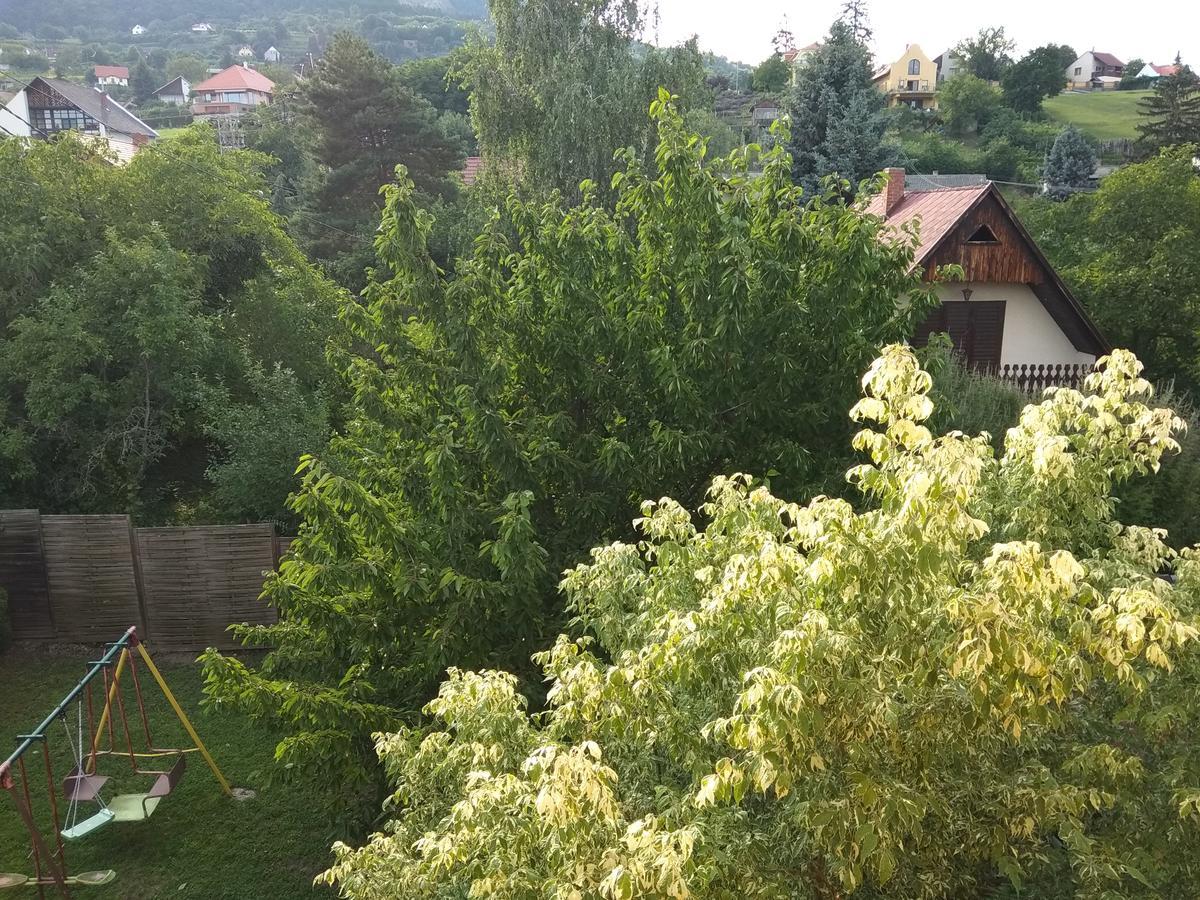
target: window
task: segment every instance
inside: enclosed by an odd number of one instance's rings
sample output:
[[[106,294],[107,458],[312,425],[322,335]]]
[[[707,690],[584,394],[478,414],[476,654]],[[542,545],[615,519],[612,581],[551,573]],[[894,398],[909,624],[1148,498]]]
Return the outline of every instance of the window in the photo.
[[[54,132],[72,130],[88,132],[95,132],[99,131],[97,122],[81,110],[74,108],[42,109],[35,108],[30,110],[30,115],[32,123],[36,129],[45,132]]]
[[[986,224],[978,227],[966,241],[970,244],[997,244],[999,242],[994,233]]]
[[[908,66],[908,75],[920,75],[920,61],[917,59],[910,59]]]
[[[1074,70],[1074,75],[1077,76],[1081,75],[1082,69],[1081,67],[1075,67]]]

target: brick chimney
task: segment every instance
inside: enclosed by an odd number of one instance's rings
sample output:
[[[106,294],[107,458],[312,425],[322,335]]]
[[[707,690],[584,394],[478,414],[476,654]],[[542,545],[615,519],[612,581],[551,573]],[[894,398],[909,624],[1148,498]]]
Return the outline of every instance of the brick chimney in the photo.
[[[885,191],[885,216],[889,215],[902,200],[905,192],[905,169],[892,167],[885,170],[888,179]]]

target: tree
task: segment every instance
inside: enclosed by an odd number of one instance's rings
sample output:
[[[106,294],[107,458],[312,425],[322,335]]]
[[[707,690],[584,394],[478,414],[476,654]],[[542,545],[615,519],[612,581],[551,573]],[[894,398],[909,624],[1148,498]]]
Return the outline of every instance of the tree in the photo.
[[[1031,51],[1019,61],[1005,69],[1000,78],[1005,102],[1017,112],[1034,116],[1041,111],[1043,98],[1059,95],[1066,85],[1065,68],[1061,61],[1062,55],[1061,49],[1051,44]]]
[[[645,114],[660,85],[679,97],[684,110],[712,104],[704,83],[704,67],[694,42],[668,50],[635,45],[645,23],[638,4],[623,0],[490,0],[496,38],[491,43],[476,35],[468,44],[463,63],[456,73],[471,96],[471,113],[482,154],[492,171],[519,181],[523,189],[544,192],[555,188],[572,200],[581,197],[580,184],[586,180],[611,199],[611,179],[618,169],[613,151],[632,146],[648,164],[657,142]]]
[[[163,82],[161,73],[155,72],[144,59],[139,59],[130,72],[130,86],[135,102],[144,103],[151,99],[154,92]]]
[[[848,180],[852,189],[888,164],[892,151],[883,141],[887,125],[883,96],[873,83],[869,52],[855,35],[851,25],[839,20],[833,24],[825,42],[805,58],[796,75],[796,82],[788,102],[791,121],[791,140],[789,146],[793,161],[794,177],[811,194],[818,192],[821,179],[832,174]]]
[[[1001,106],[1001,96],[991,85],[968,72],[946,81],[939,92],[939,112],[949,133],[960,135],[979,131],[990,121]]]
[[[1089,187],[1098,159],[1092,147],[1075,126],[1069,125],[1062,129],[1047,156],[1043,171],[1045,192],[1051,199],[1064,200],[1083,189]]]
[[[200,83],[207,77],[208,64],[200,57],[193,54],[176,54],[169,57],[165,66],[165,80],[172,79],[181,76],[185,78],[192,87]]]
[[[1150,79],[1140,77],[1140,72],[1146,67],[1146,61],[1141,58],[1135,58],[1128,61],[1124,68],[1122,77],[1117,89],[1124,90],[1138,90],[1146,88]]]
[[[1098,190],[1062,204],[1033,205],[1022,211],[1040,244],[1111,341],[1131,348],[1145,361],[1151,378],[1171,381],[1194,396],[1200,393],[1200,213],[1200,184],[1192,160],[1198,149],[1187,145],[1166,150],[1145,162],[1123,167],[1101,181]]]
[[[377,750],[394,786],[387,827],[359,849],[335,845],[335,865],[321,878],[349,897],[578,896],[641,898],[771,898],[1059,896],[1142,893],[1183,898],[1194,884],[1200,794],[1186,776],[1196,759],[1200,563],[1194,550],[1175,554],[1152,529],[1123,527],[1114,517],[1113,486],[1159,467],[1183,424],[1170,410],[1147,405],[1152,392],[1132,354],[1117,350],[1081,392],[1064,390],[1026,408],[998,458],[987,437],[930,433],[930,379],[906,347],[890,345],[868,371],[853,417],[865,423],[854,442],[868,459],[846,474],[862,493],[860,506],[822,496],[801,506],[741,474],[714,480],[699,523],[670,497],[643,503],[638,543],[613,542],[567,573],[562,587],[578,616],[574,628],[536,656],[549,687],[547,712],[531,717],[510,673],[452,671],[427,709],[437,726],[378,735]],[[1174,586],[1157,577],[1163,564],[1175,568]]]
[[[846,24],[857,41],[865,46],[870,43],[873,36],[873,32],[870,26],[867,0],[845,0],[842,7],[842,13],[840,20]]]
[[[766,93],[776,93],[783,90],[787,85],[791,76],[791,68],[779,54],[772,54],[755,69],[752,76],[752,86],[755,91]]]
[[[1139,133],[1138,144],[1144,154],[1150,154],[1162,148],[1191,143],[1200,143],[1200,79],[1187,67],[1181,65],[1176,74],[1156,79],[1152,95],[1139,100],[1140,123],[1136,126]]]
[[[450,74],[456,58],[455,54],[439,57],[427,57],[406,62],[399,67],[399,79],[415,93],[425,99],[440,112],[451,112],[467,115],[470,111],[468,94]]]
[[[249,506],[223,507],[207,474],[232,449],[204,432],[235,410],[258,405],[277,458],[296,458],[313,445],[287,441],[291,427],[273,418],[286,412],[266,406],[254,372],[285,370],[308,402],[319,396],[330,375],[323,352],[338,294],[304,259],[261,199],[263,158],[254,153],[221,154],[205,128],[164,144],[143,149],[128,166],[116,167],[76,140],[0,144],[0,167],[13,178],[13,189],[0,194],[0,242],[13,256],[0,273],[0,323],[7,338],[0,346],[0,503],[59,512],[127,512],[145,524],[250,515]],[[291,485],[285,475],[271,481],[273,509],[280,509]]]
[[[465,152],[438,128],[432,106],[401,83],[397,68],[373,51],[362,39],[343,31],[332,39],[320,66],[300,86],[301,110],[314,127],[316,156],[328,173],[313,202],[323,221],[336,227],[338,232],[323,227],[310,233],[309,244],[316,257],[331,261],[342,283],[352,288],[361,288],[364,268],[372,262],[369,237],[380,212],[380,187],[391,182],[397,165],[404,165],[420,194],[430,198],[455,191],[450,174],[460,170]]]
[[[882,223],[838,202],[809,201],[790,181],[790,164],[780,147],[765,153],[762,177],[748,178],[750,159],[740,151],[722,166],[705,165],[705,144],[684,130],[680,112],[664,97],[653,106],[661,136],[652,171],[626,150],[614,212],[590,192],[579,205],[511,198],[506,212],[514,233],[494,214],[453,280],[444,279],[422,248],[430,221],[411,204],[411,184],[392,185],[377,247],[388,268],[342,316],[349,332],[337,343],[351,403],[344,413],[345,426],[323,454],[304,460],[304,481],[292,506],[303,522],[289,557],[266,591],[281,613],[279,626],[241,631],[246,640],[275,648],[256,672],[231,657],[206,656],[209,696],[280,724],[288,733],[278,755],[293,773],[318,773],[333,788],[361,786],[372,778],[370,734],[411,715],[429,697],[446,666],[502,665],[527,670],[528,654],[565,618],[554,575],[581,558],[597,534],[620,538],[639,498],[663,487],[697,502],[712,474],[732,468],[773,472],[778,486],[825,483],[847,432],[832,400],[848,406],[859,372],[880,342],[905,337],[932,302],[907,240],[880,242]]]
[[[964,69],[987,82],[999,81],[1005,68],[1012,63],[1011,55],[1015,49],[1015,41],[1008,38],[1003,27],[982,28],[976,36],[960,42],[953,52],[964,60]]]

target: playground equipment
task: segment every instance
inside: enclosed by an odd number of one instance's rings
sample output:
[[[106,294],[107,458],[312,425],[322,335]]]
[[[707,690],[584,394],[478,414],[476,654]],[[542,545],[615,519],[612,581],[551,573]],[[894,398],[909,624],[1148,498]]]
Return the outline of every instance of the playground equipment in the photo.
[[[71,897],[70,887],[108,884],[117,876],[111,869],[73,874],[67,873],[64,842],[76,841],[112,823],[147,820],[179,784],[186,769],[186,754],[199,752],[226,794],[233,797],[231,789],[132,626],[117,641],[108,645],[101,659],[92,662],[86,674],[34,731],[18,736],[18,747],[0,766],[0,787],[9,793],[29,834],[34,875],[0,873],[0,889],[25,885],[36,886],[41,899],[52,885],[62,897]],[[159,748],[154,745],[138,675],[139,658],[156,682],[194,745],[186,748]],[[54,832],[53,850],[41,830],[32,802],[25,755],[39,743],[49,796],[49,810]],[[98,773],[98,760],[126,755],[135,776],[154,776],[145,792],[118,795],[106,802],[102,794],[111,776]],[[53,771],[49,743],[56,722],[60,720],[75,764],[61,784],[61,795],[66,804],[65,816],[60,817],[58,788]],[[144,749],[135,750],[122,688],[122,677],[128,668],[144,739]],[[98,721],[95,716],[93,682],[102,678],[104,693]],[[173,759],[167,769],[144,769],[139,760]],[[126,745],[122,748],[117,744],[117,719]],[[95,811],[85,815],[85,805],[95,804]]]

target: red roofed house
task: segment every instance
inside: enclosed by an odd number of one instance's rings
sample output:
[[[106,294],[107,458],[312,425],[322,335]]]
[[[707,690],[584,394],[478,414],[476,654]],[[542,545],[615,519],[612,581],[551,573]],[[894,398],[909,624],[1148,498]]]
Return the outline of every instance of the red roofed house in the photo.
[[[271,102],[275,85],[270,79],[247,66],[233,65],[192,88],[194,116],[203,119],[210,119],[216,117],[238,117],[257,106]]]
[[[107,66],[99,65],[94,68],[96,84],[100,86],[118,86],[127,87],[129,83],[129,68],[122,66]]]
[[[1115,89],[1119,84],[1124,74],[1125,64],[1111,54],[1092,50],[1084,53],[1066,68],[1067,90]]]
[[[1181,65],[1156,65],[1148,62],[1138,73],[1136,77],[1141,78],[1149,78],[1168,77],[1176,75],[1182,69]]]
[[[992,182],[945,188],[906,189],[904,169],[889,169],[887,189],[870,200],[866,212],[881,216],[897,235],[901,226],[917,221],[919,240],[915,261],[930,279],[937,268],[955,263],[963,268],[963,279],[937,285],[942,303],[917,330],[912,343],[923,346],[932,332],[947,332],[961,355],[971,364],[1033,389],[1052,384],[1076,384],[1090,371],[1096,359],[1111,349],[1101,333],[1052,267]]]

